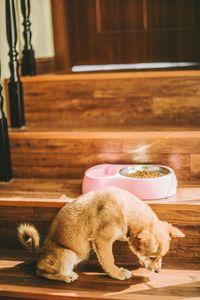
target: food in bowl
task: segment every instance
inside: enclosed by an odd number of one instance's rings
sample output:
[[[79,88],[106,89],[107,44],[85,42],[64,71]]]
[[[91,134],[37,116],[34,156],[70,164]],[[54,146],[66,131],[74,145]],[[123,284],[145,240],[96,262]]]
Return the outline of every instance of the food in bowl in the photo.
[[[140,166],[136,166],[138,167],[132,166],[128,167],[121,170],[120,169],[120,174],[127,177],[132,178],[155,178],[164,176],[168,174],[169,173],[168,169],[167,169],[163,167],[147,166],[142,165]]]
[[[166,175],[166,173],[158,171],[142,170],[138,170],[138,171],[131,173],[126,173],[128,174],[124,173],[123,175],[131,178],[151,178],[160,177]]]

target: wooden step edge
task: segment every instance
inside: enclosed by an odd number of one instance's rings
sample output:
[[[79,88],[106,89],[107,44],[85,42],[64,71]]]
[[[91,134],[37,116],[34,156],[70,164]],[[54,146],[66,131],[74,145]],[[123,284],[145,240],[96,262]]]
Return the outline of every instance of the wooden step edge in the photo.
[[[7,250],[6,257],[8,253],[11,259],[1,258],[0,263],[0,297],[4,297],[3,299],[7,299],[6,297],[13,297],[19,299],[69,299],[94,300],[102,299],[119,300],[124,299],[131,300],[135,299],[142,300],[156,300],[199,299],[199,281],[200,273],[195,264],[188,264],[187,268],[182,267],[183,263],[178,266],[165,268],[164,265],[160,273],[156,274],[148,271],[135,265],[128,265],[127,268],[133,272],[133,277],[124,281],[117,281],[105,275],[98,265],[92,265],[85,263],[77,270],[79,277],[76,282],[68,284],[49,280],[36,276],[34,263],[27,261],[26,254],[22,251],[15,256],[15,250]],[[189,294],[191,298],[187,298]]]
[[[29,131],[45,132],[49,131],[52,132],[56,131],[57,132],[74,132],[72,133],[81,132],[89,132],[87,131],[94,132],[141,132],[172,132],[187,132],[200,131],[200,126],[195,124],[195,125],[174,126],[168,125],[159,125],[139,126],[108,126],[99,126],[97,127],[93,126],[89,128],[90,127],[69,127],[65,125],[67,124],[49,124],[49,121],[45,121],[44,123],[37,124],[39,123],[36,121],[34,122],[29,122],[28,126],[20,129],[13,129],[9,128],[10,131],[22,131],[31,132]]]
[[[51,81],[74,80],[94,80],[125,79],[149,78],[156,78],[160,79],[161,78],[178,77],[182,78],[183,77],[199,77],[200,75],[200,71],[198,70],[185,70],[173,71],[165,70],[167,71],[162,71],[158,70],[160,71],[154,71],[126,72],[115,72],[89,73],[59,74],[46,74],[42,75],[21,77],[21,79],[22,83],[31,82]]]
[[[80,276],[76,282],[69,284],[49,280],[35,276],[35,266],[30,257],[23,250],[7,249],[0,251],[0,271],[0,296],[9,297],[15,297],[29,299],[79,299],[84,300],[111,299],[125,299],[130,300],[134,299],[143,300],[160,300],[161,294],[159,293],[155,294],[155,289],[161,289],[162,293],[166,287],[164,299],[178,300],[177,293],[184,298],[188,295],[185,283],[189,283],[188,290],[193,299],[198,299],[193,297],[198,296],[199,280],[200,273],[196,263],[188,263],[183,262],[178,258],[180,265],[176,264],[170,264],[166,268],[164,263],[162,270],[159,274],[152,273],[146,270],[133,263],[129,265],[121,265],[132,271],[134,276],[130,279],[125,281],[117,281],[105,275],[99,265],[96,261],[92,263],[91,261],[86,262],[77,268],[77,272]],[[179,292],[182,285],[183,291]],[[170,292],[169,287],[173,290]]]
[[[10,197],[0,197],[0,207],[6,206],[13,207],[41,207],[56,208],[60,208],[64,206],[64,205],[72,201],[74,201],[67,198],[32,198],[14,197],[16,198]]]
[[[56,290],[54,287],[50,288],[44,287],[39,287],[39,283],[38,287],[15,285],[17,284],[1,284],[0,282],[0,298],[2,295],[4,300],[9,299],[7,300],[16,299],[38,299],[42,300],[55,299],[62,299],[62,300],[66,299],[87,300],[95,300],[102,299],[102,293],[101,293],[97,291],[94,295],[92,292],[88,291],[82,291],[74,289],[72,289],[64,291],[64,287],[60,292],[59,286]],[[114,298],[106,298],[111,300],[113,299],[114,300]],[[145,300],[145,298],[144,298],[140,300]]]
[[[91,130],[84,131],[78,130],[80,131],[57,131],[59,130],[54,131],[36,130],[32,129],[30,131],[26,129],[22,130],[11,129],[9,132],[9,138],[21,139],[23,136],[23,139],[28,139],[32,138],[37,139],[49,138],[56,139],[91,139],[89,140],[98,139],[127,139],[132,138],[136,139],[153,138],[160,138],[164,139],[175,138],[180,138],[182,139],[187,138],[191,139],[200,138],[200,130],[192,130],[184,131],[180,130],[174,131],[167,130],[163,132],[163,131],[132,131],[89,131]]]
[[[73,199],[63,195],[63,196],[55,198],[44,198],[36,197],[38,198],[33,198],[19,197],[21,196],[15,197],[0,197],[0,207],[6,206],[19,207],[37,207],[60,208],[64,206],[65,204],[69,203],[74,200]],[[172,206],[176,205],[181,206],[186,209],[189,205],[192,206],[198,207],[200,204],[200,186],[199,188],[195,187],[190,187],[192,188],[178,188],[177,190],[177,194],[174,196],[168,198],[156,200],[145,200],[146,203],[152,205],[172,205]]]

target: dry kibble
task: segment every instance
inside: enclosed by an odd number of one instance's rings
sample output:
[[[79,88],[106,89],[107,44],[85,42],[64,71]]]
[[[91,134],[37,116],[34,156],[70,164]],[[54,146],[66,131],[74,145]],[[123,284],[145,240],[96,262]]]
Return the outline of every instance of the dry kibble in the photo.
[[[128,177],[135,178],[153,178],[160,177],[166,175],[166,173],[156,170],[138,170],[138,171],[131,173],[124,173],[123,175]]]

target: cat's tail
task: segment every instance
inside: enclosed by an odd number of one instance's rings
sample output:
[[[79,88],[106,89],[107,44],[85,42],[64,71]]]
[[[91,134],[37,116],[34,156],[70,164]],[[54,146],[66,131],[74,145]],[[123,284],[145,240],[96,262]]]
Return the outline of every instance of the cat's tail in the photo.
[[[21,224],[20,224],[17,230],[18,230],[18,237],[21,243],[30,251],[37,257],[38,252],[40,248],[40,237],[39,233],[36,228],[32,225],[27,223],[23,223]]]

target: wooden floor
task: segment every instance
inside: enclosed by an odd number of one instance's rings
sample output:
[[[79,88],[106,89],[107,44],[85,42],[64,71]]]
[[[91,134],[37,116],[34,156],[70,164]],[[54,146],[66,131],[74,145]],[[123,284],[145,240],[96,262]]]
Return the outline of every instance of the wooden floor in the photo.
[[[82,179],[48,179],[50,178],[42,179],[31,178],[27,179],[19,178],[15,178],[8,182],[0,182],[0,206],[8,205],[9,206],[13,205],[20,206],[25,205],[25,203],[30,203],[30,205],[34,205],[34,201],[38,203],[37,205],[53,207],[62,207],[64,202],[69,202],[67,198],[71,198],[78,197],[81,193]],[[168,204],[172,203],[181,204],[200,204],[200,180],[195,180],[193,181],[180,181],[178,185],[177,192],[175,196],[166,199],[156,200],[152,201],[152,200],[146,201],[149,203],[153,203]]]
[[[64,179],[30,178],[26,179],[20,178],[15,178],[10,181],[6,183],[4,182],[0,182],[0,199],[7,198],[16,198],[17,200],[25,198],[38,198],[42,199],[42,198],[46,199],[50,198],[54,199],[59,198],[66,195],[69,197],[78,197],[81,193],[81,187],[82,179]],[[199,185],[200,187],[200,182]]]
[[[134,277],[125,281],[120,281],[109,278],[100,268],[98,265],[88,264],[86,263],[76,269],[79,275],[79,279],[75,282],[68,284],[49,280],[44,278],[40,278],[35,275],[35,265],[30,259],[24,251],[10,251],[0,250],[0,296],[2,300],[12,296],[19,298],[33,299],[107,299],[152,300],[160,300],[199,299],[200,293],[200,272],[195,265],[191,266],[187,269],[183,264],[179,269],[163,268],[159,274],[152,273],[142,268],[135,266],[128,266],[129,269],[133,271]]]

